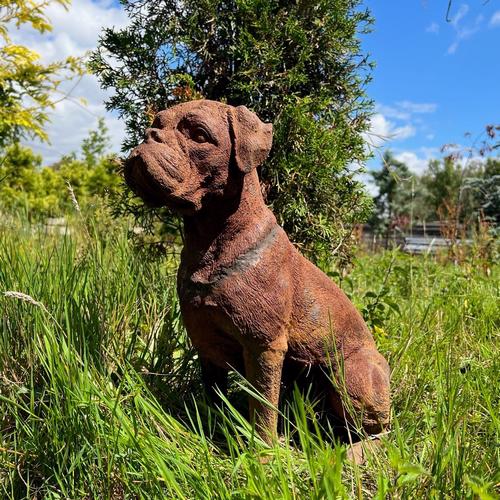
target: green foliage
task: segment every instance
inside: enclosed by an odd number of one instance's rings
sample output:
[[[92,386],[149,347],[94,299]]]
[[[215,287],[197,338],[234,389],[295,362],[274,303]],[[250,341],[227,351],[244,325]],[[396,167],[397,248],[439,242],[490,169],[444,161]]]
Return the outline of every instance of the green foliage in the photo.
[[[466,179],[466,188],[472,191],[474,202],[475,214],[484,217],[486,221],[490,222],[496,226],[500,226],[500,159],[496,158],[488,158],[484,167],[480,167],[470,178]]]
[[[30,149],[17,144],[15,144],[6,150],[0,164],[0,184],[2,205],[6,208],[11,209],[18,205],[23,206],[26,201],[26,190],[33,192],[39,191],[39,182],[36,174],[42,160],[41,156],[35,155]]]
[[[362,310],[375,299],[369,292],[385,291],[379,300],[397,302],[400,311],[388,308],[375,329],[378,346],[389,360],[392,371],[393,412],[391,429],[380,448],[367,451],[367,464],[356,468],[346,460],[346,447],[332,441],[329,430],[322,428],[315,405],[297,395],[283,411],[284,439],[271,448],[262,443],[237,409],[236,397],[246,396],[242,384],[235,383],[223,412],[210,411],[204,406],[197,364],[181,324],[175,290],[175,260],[149,258],[129,245],[127,221],[93,217],[73,220],[70,236],[62,237],[35,231],[25,221],[4,217],[0,221],[0,347],[0,496],[7,499],[42,498],[192,498],[256,498],[273,499],[404,498],[493,498],[499,481],[498,354],[498,265],[486,277],[472,259],[463,266],[441,265],[432,259],[417,258],[394,252],[358,258],[354,272],[343,279],[342,286]]]
[[[108,131],[103,118],[99,118],[97,130],[91,130],[88,136],[82,142],[80,155],[73,153],[64,157],[49,168],[55,171],[67,183],[69,182],[79,202],[82,200],[84,204],[90,199],[110,194],[115,195],[122,189],[122,181],[118,173],[119,164],[114,156],[108,153],[110,147]]]
[[[98,125],[96,130],[91,130],[88,137],[83,140],[81,147],[81,151],[82,161],[91,168],[97,166],[98,162],[105,156],[109,148],[109,144],[110,138],[108,134],[108,130],[106,126],[103,118],[98,118]]]
[[[500,129],[500,125],[487,124],[480,134],[466,147],[450,144],[444,145],[441,150],[448,155],[441,161],[430,162],[429,167],[422,177],[422,182],[427,189],[429,201],[440,218],[447,217],[466,224],[475,223],[480,220],[486,222],[494,227],[498,225],[498,216],[500,205],[500,191],[498,187],[500,160],[498,156],[500,142],[497,134]],[[471,137],[471,133],[466,133],[465,137]]]
[[[391,313],[395,312],[401,315],[401,310],[398,304],[397,298],[393,294],[389,286],[389,280],[392,273],[401,273],[403,268],[395,264],[398,254],[398,250],[394,250],[391,261],[387,267],[385,275],[381,284],[378,290],[368,290],[363,296],[364,307],[360,310],[367,324],[371,328],[372,332],[376,337],[381,334],[385,335],[384,327],[388,317]]]
[[[367,128],[371,102],[365,97],[364,86],[369,79],[371,66],[362,52],[358,35],[369,30],[371,18],[368,12],[360,9],[359,0],[324,0],[289,2],[274,0],[235,0],[223,3],[219,0],[143,2],[122,0],[130,19],[130,25],[120,30],[106,29],[93,56],[91,66],[104,87],[114,89],[107,106],[118,111],[126,120],[128,135],[123,148],[135,146],[141,139],[155,112],[181,101],[202,97],[250,107],[263,119],[274,123],[274,148],[260,173],[267,200],[294,242],[315,260],[330,259],[334,250],[340,263],[349,259],[351,232],[354,224],[365,219],[369,210],[369,202],[360,183],[354,180],[353,165],[362,163],[366,157],[362,134]]]
[[[46,0],[39,2],[20,0],[7,0],[0,3],[0,148],[27,137],[36,137],[43,140],[47,140],[44,124],[48,121],[47,109],[63,98],[55,96],[61,83],[83,73],[81,61],[74,57],[69,57],[63,61],[47,64],[39,63],[40,55],[34,51],[23,46],[12,43],[8,31],[28,23],[35,30],[41,33],[50,32],[52,28],[45,11],[50,4],[57,3],[65,7],[69,5],[69,0]]]
[[[387,232],[394,220],[409,213],[412,200],[412,193],[409,187],[413,177],[408,167],[402,162],[396,160],[390,150],[384,152],[382,163],[382,169],[370,172],[373,178],[375,184],[378,189],[378,193],[374,198],[375,210],[371,222],[378,230]]]
[[[488,152],[492,152],[495,148],[491,148],[476,156],[471,156],[475,151],[470,149],[468,159],[457,153],[450,154],[441,159],[430,159],[427,169],[420,175],[411,172],[404,163],[396,160],[390,150],[384,153],[382,168],[371,173],[379,193],[374,198],[375,212],[369,223],[378,231],[385,230],[389,235],[389,229],[396,224],[401,228],[410,222],[436,220],[453,221],[474,227],[481,220],[497,227],[500,222],[500,160],[495,156],[480,158]]]
[[[427,193],[426,199],[433,212],[435,215],[445,202],[455,202],[458,198],[462,185],[464,174],[462,166],[451,157],[447,157],[443,160],[431,160],[426,171],[422,177],[422,182],[426,189]]]
[[[31,149],[16,143],[3,150],[3,158],[0,164],[0,211],[12,211],[23,209],[33,219],[62,216],[71,211],[73,202],[69,190],[70,186],[79,203],[84,206],[94,202],[96,198],[111,195],[116,195],[122,190],[122,180],[118,173],[116,160],[106,152],[109,147],[107,131],[103,120],[99,120],[98,129],[90,132],[89,137],[83,141],[80,158],[74,153],[64,157],[54,165],[42,168],[42,158],[34,154]]]

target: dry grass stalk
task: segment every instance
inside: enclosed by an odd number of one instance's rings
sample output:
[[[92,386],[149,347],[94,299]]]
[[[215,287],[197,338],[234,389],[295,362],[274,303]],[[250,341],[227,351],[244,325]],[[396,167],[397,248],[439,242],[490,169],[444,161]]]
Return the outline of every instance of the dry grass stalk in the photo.
[[[81,215],[81,210],[77,199],[73,189],[70,182],[67,180],[66,182],[68,189],[71,201],[77,212]]]
[[[33,305],[40,308],[45,312],[48,313],[48,311],[44,304],[38,301],[29,295],[21,292],[13,291],[4,291],[3,294],[6,297],[13,298]]]

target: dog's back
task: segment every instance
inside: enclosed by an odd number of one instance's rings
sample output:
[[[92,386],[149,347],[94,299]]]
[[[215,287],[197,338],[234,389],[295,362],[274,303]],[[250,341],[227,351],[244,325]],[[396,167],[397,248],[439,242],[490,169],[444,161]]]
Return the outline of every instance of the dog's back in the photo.
[[[324,364],[329,362],[329,358],[333,360],[337,352],[346,358],[352,353],[364,346],[374,347],[373,339],[360,314],[341,289],[327,276],[319,269],[295,250],[294,257],[292,286],[294,287],[294,301],[290,326],[289,343],[289,356],[308,364]]]

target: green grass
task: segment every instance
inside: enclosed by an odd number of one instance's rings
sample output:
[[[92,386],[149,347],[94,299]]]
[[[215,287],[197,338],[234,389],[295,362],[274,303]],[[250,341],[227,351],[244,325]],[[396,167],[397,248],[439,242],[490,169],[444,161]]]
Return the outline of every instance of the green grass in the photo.
[[[69,237],[47,235],[18,220],[4,218],[0,225],[0,292],[17,291],[27,295],[0,294],[0,498],[111,498],[315,498],[499,498],[499,362],[498,266],[487,276],[472,261],[460,266],[440,264],[432,259],[392,253],[360,257],[342,286],[372,323],[380,350],[386,355],[392,368],[393,410],[391,429],[378,452],[369,452],[366,464],[356,467],[346,460],[346,446],[336,443],[318,420],[313,406],[296,395],[283,421],[285,436],[271,449],[258,439],[238,410],[247,390],[236,378],[224,412],[211,411],[204,403],[196,359],[182,327],[175,291],[175,259],[153,259],[129,245],[126,228],[108,220],[84,230],[76,220]]]

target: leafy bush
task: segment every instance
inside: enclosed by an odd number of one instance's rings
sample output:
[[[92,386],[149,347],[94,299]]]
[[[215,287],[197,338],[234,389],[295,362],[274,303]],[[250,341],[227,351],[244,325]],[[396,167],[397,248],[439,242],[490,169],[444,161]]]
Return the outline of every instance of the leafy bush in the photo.
[[[279,221],[294,241],[314,260],[331,259],[333,253],[340,264],[350,259],[351,233],[354,224],[366,219],[370,203],[361,184],[354,179],[353,165],[363,163],[367,154],[362,135],[368,128],[371,103],[364,95],[364,85],[370,78],[371,66],[362,52],[358,35],[370,28],[371,18],[368,12],[360,9],[359,0],[316,0],[312,2],[282,2],[277,0],[193,1],[164,0],[160,2],[122,0],[131,22],[126,28],[104,30],[98,50],[93,54],[91,67],[101,80],[102,86],[114,90],[107,107],[117,110],[126,120],[128,135],[124,143],[125,151],[140,142],[155,112],[182,101],[201,97],[249,107],[263,119],[274,123],[274,147],[261,172],[263,190]],[[144,209],[133,206],[132,211],[144,216]],[[163,213],[164,220],[171,222],[171,214]]]
[[[83,73],[82,63],[80,59],[71,56],[62,61],[42,64],[40,54],[25,46],[13,43],[9,32],[16,28],[27,25],[40,34],[49,32],[53,29],[46,12],[53,6],[58,4],[66,8],[70,5],[70,0],[47,0],[37,3],[27,0],[3,0],[0,9],[0,147],[4,147],[23,138],[36,138],[47,141],[48,137],[44,127],[49,118],[47,111],[59,101],[61,97],[54,97],[63,82]]]

